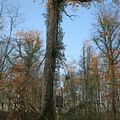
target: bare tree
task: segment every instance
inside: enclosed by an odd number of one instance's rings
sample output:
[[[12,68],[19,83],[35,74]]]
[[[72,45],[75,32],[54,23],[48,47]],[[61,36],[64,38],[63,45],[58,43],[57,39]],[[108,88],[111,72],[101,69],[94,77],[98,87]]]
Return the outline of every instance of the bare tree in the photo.
[[[0,41],[0,45],[1,47],[0,48],[2,52],[1,54],[0,63],[0,80],[2,79],[2,75],[5,67],[7,63],[7,62],[11,62],[9,60],[9,56],[12,51],[13,51],[14,47],[12,44],[13,42],[13,36],[12,38],[13,31],[16,25],[16,23],[19,17],[19,8],[17,8],[13,11],[9,10],[12,8],[7,7],[9,6],[4,5],[6,1],[2,1],[4,0],[0,1],[2,2],[1,5],[1,19],[5,19],[3,20],[6,21],[6,25],[5,24],[2,24],[3,27],[4,25],[4,31],[6,31],[6,33],[5,35],[3,31],[3,35],[1,35]],[[2,15],[3,13],[4,14],[3,16],[5,17],[2,17]],[[5,8],[5,12],[3,11]],[[7,27],[5,27],[5,26],[7,25]],[[2,47],[3,45],[4,47],[4,48]],[[3,7],[5,6],[6,8]]]

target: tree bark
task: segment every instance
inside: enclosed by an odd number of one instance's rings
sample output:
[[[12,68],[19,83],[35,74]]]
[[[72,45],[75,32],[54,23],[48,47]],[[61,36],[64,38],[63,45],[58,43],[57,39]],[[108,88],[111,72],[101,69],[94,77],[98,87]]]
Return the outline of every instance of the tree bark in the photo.
[[[48,16],[47,21],[48,19],[47,28],[47,33],[46,50],[46,54],[44,70],[43,88],[42,99],[42,109],[41,113],[40,120],[55,120],[55,116],[54,101],[53,97],[54,97],[53,93],[53,89],[54,75],[56,63],[56,56],[55,52],[56,50],[56,46],[57,38],[56,40],[57,32],[57,14],[56,3],[55,5],[54,0],[50,0],[50,2],[48,6]]]

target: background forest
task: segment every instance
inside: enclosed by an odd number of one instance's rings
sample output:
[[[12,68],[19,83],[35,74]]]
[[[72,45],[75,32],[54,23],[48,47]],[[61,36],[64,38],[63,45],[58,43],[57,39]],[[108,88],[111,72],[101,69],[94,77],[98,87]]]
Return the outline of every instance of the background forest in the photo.
[[[93,32],[89,31],[90,36],[89,40],[84,41],[83,45],[79,51],[81,51],[79,59],[72,59],[68,61],[65,55],[65,51],[66,45],[64,45],[63,36],[64,38],[64,28],[61,27],[62,21],[62,15],[63,13],[72,20],[76,21],[75,20],[73,15],[69,15],[65,10],[67,3],[59,7],[61,4],[60,0],[54,3],[58,7],[55,7],[57,12],[56,19],[53,20],[51,17],[53,12],[52,9],[52,3],[48,0],[46,13],[44,15],[44,19],[47,31],[47,39],[49,38],[51,40],[53,35],[55,41],[51,42],[47,40],[46,46],[46,50],[45,50],[41,32],[36,30],[18,30],[15,28],[19,28],[21,22],[22,22],[19,5],[14,6],[13,10],[13,4],[6,0],[0,0],[0,120],[119,120],[120,118],[120,2],[116,0],[115,2],[109,1],[94,3],[94,4],[89,1],[74,0],[70,0],[66,1],[72,6],[72,8],[77,10],[80,4],[87,9],[90,7],[95,6],[95,14],[93,14],[94,19],[92,22],[93,26],[92,31]],[[52,28],[51,25],[54,25],[56,29]],[[53,30],[50,32],[54,34],[50,34],[49,30]],[[55,46],[51,47],[54,43]],[[80,1],[80,3],[76,2]],[[52,56],[51,58],[50,53]]]

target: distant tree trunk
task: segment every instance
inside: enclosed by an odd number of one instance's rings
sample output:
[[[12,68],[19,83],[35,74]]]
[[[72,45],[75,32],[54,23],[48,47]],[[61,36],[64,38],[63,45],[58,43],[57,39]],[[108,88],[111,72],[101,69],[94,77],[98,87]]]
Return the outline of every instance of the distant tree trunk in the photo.
[[[56,64],[56,44],[57,38],[56,40],[58,24],[57,20],[58,20],[57,16],[58,12],[56,8],[56,4],[55,4],[54,0],[50,0],[50,4],[48,0],[48,2],[49,6],[48,4],[48,10],[47,23],[48,21],[47,26],[47,33],[46,50],[46,54],[44,70],[44,76],[43,85],[42,102],[42,114],[40,118],[40,120],[55,120],[55,114],[53,93],[53,87],[54,75]]]
[[[116,120],[116,92],[115,83],[116,85],[115,76],[115,69],[113,60],[109,60],[111,61],[109,66],[110,70],[110,77],[112,84],[112,109],[113,115],[111,116],[113,116],[112,120]]]

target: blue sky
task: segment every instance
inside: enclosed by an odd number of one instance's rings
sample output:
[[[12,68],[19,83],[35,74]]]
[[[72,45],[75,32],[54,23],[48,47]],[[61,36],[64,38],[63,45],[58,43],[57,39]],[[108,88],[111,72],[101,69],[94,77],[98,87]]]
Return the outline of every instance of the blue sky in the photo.
[[[84,7],[79,7],[79,9],[75,11],[70,8],[72,7],[69,7],[65,10],[71,15],[77,15],[80,17],[76,17],[73,22],[71,19],[64,15],[63,16],[63,21],[62,26],[64,33],[65,31],[64,41],[63,39],[65,46],[66,44],[66,49],[65,54],[67,59],[78,59],[80,55],[80,53],[83,43],[84,40],[88,40],[90,39],[90,35],[92,28],[93,16],[92,14],[94,10],[92,6],[90,9],[82,8]],[[42,39],[43,39],[45,45],[46,28],[44,22],[44,18],[42,15],[44,12],[45,14],[45,6],[44,4],[40,4],[39,0],[35,0],[38,2],[34,3],[33,4],[33,0],[19,0],[20,8],[20,12],[22,12],[22,17],[24,18],[24,22],[20,24],[20,29],[29,30],[37,30],[41,31],[42,35]]]

